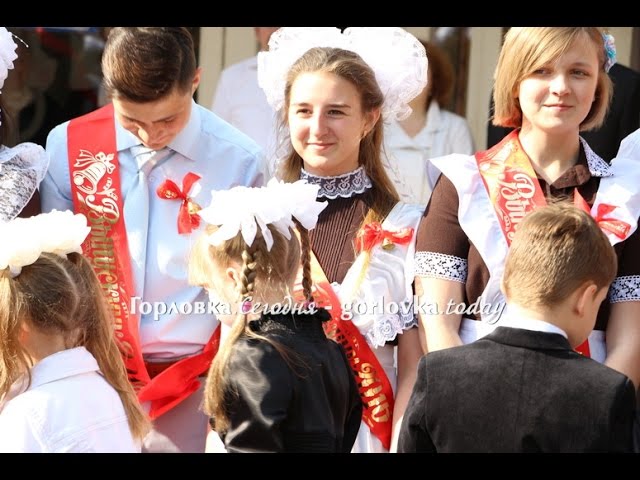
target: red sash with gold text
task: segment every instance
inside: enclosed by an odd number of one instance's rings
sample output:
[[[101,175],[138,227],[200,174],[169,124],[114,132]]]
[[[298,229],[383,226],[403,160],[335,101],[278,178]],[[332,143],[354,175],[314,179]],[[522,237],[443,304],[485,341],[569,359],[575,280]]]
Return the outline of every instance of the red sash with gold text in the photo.
[[[114,314],[116,337],[119,343],[129,378],[137,392],[139,401],[151,401],[150,418],[156,418],[165,413],[192,394],[200,385],[197,378],[207,371],[218,347],[220,330],[219,326],[200,354],[180,360],[152,379],[148,374],[141,351],[138,331],[139,317],[130,313],[131,299],[135,292],[124,215],[113,108],[111,104],[72,120],[67,127],[68,157],[74,212],[85,214],[92,230],[83,244],[83,254],[92,264]]]
[[[311,256],[311,271],[313,283],[313,292],[314,301],[317,306],[326,308],[332,319],[323,324],[327,337],[342,345],[354,373],[363,404],[363,420],[369,427],[371,431],[381,442],[385,449],[389,450],[391,442],[394,399],[392,386],[385,372],[371,348],[357,327],[350,321],[341,320],[342,312],[340,300],[333,289],[317,259],[312,251]],[[301,282],[302,276],[299,272],[294,293],[296,300],[302,302],[303,298]]]
[[[476,153],[475,157],[481,177],[497,216],[508,245],[510,245],[518,225],[526,215],[536,208],[547,204],[546,200],[528,156],[523,150],[518,138],[518,130],[514,130],[498,144],[486,151]]]
[[[489,150],[475,154],[479,172],[498,219],[502,231],[509,247],[514,236],[518,225],[526,215],[539,207],[547,205],[547,202],[529,158],[522,148],[518,136],[519,130],[515,129],[500,142]],[[575,350],[590,358],[588,339]],[[582,199],[576,189],[576,197]],[[587,206],[587,212],[591,213]]]

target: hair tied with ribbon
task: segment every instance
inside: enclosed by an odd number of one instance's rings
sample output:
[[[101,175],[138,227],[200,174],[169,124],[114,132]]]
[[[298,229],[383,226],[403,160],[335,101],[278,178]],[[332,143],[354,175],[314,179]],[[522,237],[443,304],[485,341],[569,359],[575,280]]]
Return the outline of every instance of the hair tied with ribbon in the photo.
[[[315,47],[338,48],[354,52],[373,70],[378,84],[384,96],[382,115],[385,119],[403,120],[411,114],[409,103],[426,87],[428,62],[424,46],[416,37],[400,27],[349,27],[342,31],[336,27],[282,27],[271,35],[269,42],[269,50],[258,53],[258,83],[265,93],[268,102],[277,112],[283,108],[285,97],[285,87],[289,70],[307,51]]]
[[[247,246],[252,247],[259,227],[268,251],[273,247],[274,239],[267,225],[271,225],[287,239],[291,239],[291,232],[295,227],[294,219],[308,230],[315,227],[320,213],[327,206],[327,202],[317,202],[317,195],[320,187],[301,180],[289,184],[273,178],[264,187],[237,186],[228,190],[212,191],[211,204],[197,213],[206,223],[220,227],[208,237],[211,244],[217,246],[241,233],[243,239]]]
[[[9,269],[11,278],[16,278],[21,272],[23,267],[33,264],[44,253],[52,253],[63,257],[71,253],[82,253],[82,245],[90,231],[86,217],[82,214],[75,214],[71,211],[54,211],[26,218],[18,217],[8,222],[0,223],[0,270]]]

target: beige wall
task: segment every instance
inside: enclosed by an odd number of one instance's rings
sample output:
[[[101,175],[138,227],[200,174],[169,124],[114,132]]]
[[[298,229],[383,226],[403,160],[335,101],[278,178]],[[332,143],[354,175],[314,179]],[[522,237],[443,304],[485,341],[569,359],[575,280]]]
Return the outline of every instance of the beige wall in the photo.
[[[202,27],[200,31],[200,44],[199,65],[204,68],[198,93],[198,103],[210,109],[218,78],[223,68],[244,59],[256,54],[259,48],[254,36],[253,27]],[[419,39],[429,40],[431,27],[404,27]]]
[[[198,93],[198,103],[207,108],[211,107],[216,84],[223,68],[257,53],[258,48],[252,27],[202,27],[200,31],[200,40],[199,65],[204,68]]]
[[[469,59],[469,74],[466,111],[467,117],[477,149],[481,150],[486,148],[486,136],[490,98],[493,82],[493,73],[496,65],[501,43],[501,27],[473,27],[471,31],[471,41]]]
[[[501,27],[474,27],[471,31],[471,39],[467,101],[467,118],[478,149],[484,149],[486,145],[486,131],[489,114],[488,110],[493,74],[501,44]],[[221,71],[224,67],[255,54],[258,47],[255,40],[252,27],[202,27],[200,39],[200,64],[203,68],[202,80],[198,92],[198,103],[210,109],[216,84]],[[609,30],[615,38],[619,62],[628,66],[630,62],[632,35],[632,27],[613,27]],[[430,39],[431,27],[404,27],[420,39]]]

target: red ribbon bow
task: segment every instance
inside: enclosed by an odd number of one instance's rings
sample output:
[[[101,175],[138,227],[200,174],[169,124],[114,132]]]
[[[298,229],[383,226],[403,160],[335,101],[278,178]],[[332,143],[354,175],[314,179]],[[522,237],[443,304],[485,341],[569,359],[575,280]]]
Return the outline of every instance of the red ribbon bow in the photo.
[[[373,222],[366,225],[358,231],[356,239],[356,248],[358,252],[369,251],[376,245],[381,243],[384,249],[392,249],[395,244],[405,245],[409,243],[413,236],[414,228],[405,228],[395,231],[384,230],[379,222]]]
[[[597,210],[595,218],[596,221],[602,230],[605,230],[615,235],[623,241],[628,235],[630,228],[631,228],[629,224],[611,217],[607,219],[606,215],[610,213],[618,207],[607,204],[599,204]]]
[[[613,234],[622,240],[624,240],[628,235],[630,228],[631,228],[629,224],[613,217],[608,217],[606,216],[619,207],[612,205],[602,203],[598,205],[594,219],[602,230]],[[574,197],[574,204],[585,211],[591,214],[591,210],[586,202],[576,189]]]
[[[196,212],[201,209],[197,203],[193,202],[188,195],[194,183],[198,181],[201,177],[193,172],[189,172],[184,177],[182,183],[182,190],[171,180],[167,179],[157,188],[157,195],[161,198],[169,200],[182,200],[178,217],[178,230],[179,234],[184,234],[191,233],[193,229],[199,227],[201,218]]]

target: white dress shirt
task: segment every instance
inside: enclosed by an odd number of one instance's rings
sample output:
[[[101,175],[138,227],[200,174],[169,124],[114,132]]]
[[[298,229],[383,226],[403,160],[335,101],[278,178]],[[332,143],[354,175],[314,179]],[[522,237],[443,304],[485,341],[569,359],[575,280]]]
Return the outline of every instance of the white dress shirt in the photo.
[[[168,146],[173,151],[153,165],[148,176],[148,215],[145,214],[137,196],[127,196],[138,176],[138,165],[131,149],[140,145],[140,141],[116,122],[116,139],[120,166],[124,211],[136,296],[148,305],[159,302],[168,306],[168,312],[155,315],[153,311],[142,311],[138,301],[137,310],[142,312],[139,332],[143,355],[149,361],[169,361],[200,353],[219,323],[212,313],[187,313],[198,303],[208,301],[207,294],[201,287],[189,286],[187,270],[190,249],[203,226],[189,234],[179,234],[177,228],[178,214],[181,202],[162,199],[156,193],[158,186],[167,179],[173,180],[181,189],[184,175],[191,171],[201,176],[199,193],[192,187],[191,196],[202,208],[210,204],[212,190],[227,189],[237,185],[260,186],[264,184],[267,170],[260,148],[244,134],[220,119],[209,110],[193,102],[191,116],[186,126]],[[70,186],[67,153],[67,122],[54,128],[47,139],[47,150],[51,158],[51,165],[40,187],[43,211],[73,209]],[[140,249],[139,245],[145,242],[147,249]]]
[[[384,159],[385,169],[394,183],[402,201],[409,203],[427,204],[440,172],[428,159],[454,153],[474,154],[475,150],[473,138],[469,126],[464,118],[448,111],[440,109],[436,101],[432,101],[428,110],[425,125],[420,132],[413,137],[409,136],[397,121],[393,120],[389,123],[385,123],[385,152],[388,159]]]
[[[31,369],[31,385],[24,391],[24,381],[16,382],[0,405],[0,453],[140,453],[141,445],[132,436],[123,404],[116,390],[104,379],[92,354],[82,346],[59,352],[44,358]]]
[[[559,334],[568,339],[567,333],[559,327],[555,325],[537,318],[532,317],[524,312],[519,308],[514,305],[510,305],[507,309],[505,316],[500,322],[499,326],[504,327],[516,328],[547,333]]]

